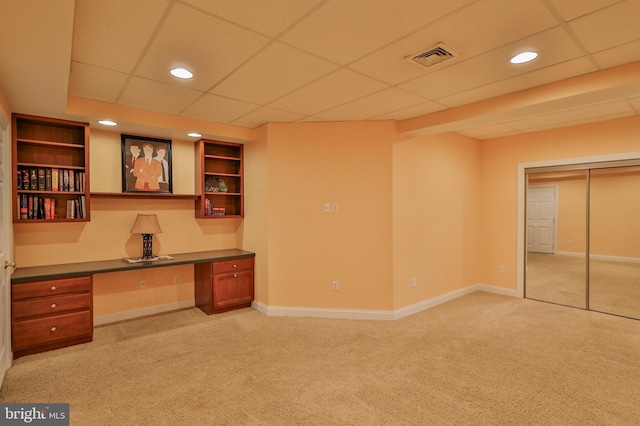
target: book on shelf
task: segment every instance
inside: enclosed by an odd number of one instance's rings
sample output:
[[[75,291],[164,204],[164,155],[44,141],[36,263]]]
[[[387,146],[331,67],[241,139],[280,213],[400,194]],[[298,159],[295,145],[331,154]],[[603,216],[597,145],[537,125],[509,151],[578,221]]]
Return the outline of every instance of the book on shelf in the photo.
[[[52,169],[50,168],[46,168],[45,171],[45,190],[47,191],[51,191],[52,189],[52,174],[51,176]]]
[[[18,206],[19,204],[19,215],[20,219],[28,219],[28,209],[29,205],[28,196],[25,194],[21,194],[19,197],[20,200]]]
[[[75,189],[75,174],[74,170],[70,170],[68,171],[69,177],[69,181],[68,190],[70,191],[74,191]]]
[[[44,191],[46,186],[45,179],[45,169],[41,167],[40,167],[38,168],[37,169],[37,190],[42,191]]]
[[[30,188],[30,171],[28,168],[24,168],[21,170],[22,174],[22,188],[20,189],[29,190]]]
[[[51,190],[55,192],[59,191],[59,172],[57,168],[52,168],[51,171],[52,181],[51,186]]]
[[[30,168],[30,190],[37,190],[38,188],[38,181],[37,168]]]

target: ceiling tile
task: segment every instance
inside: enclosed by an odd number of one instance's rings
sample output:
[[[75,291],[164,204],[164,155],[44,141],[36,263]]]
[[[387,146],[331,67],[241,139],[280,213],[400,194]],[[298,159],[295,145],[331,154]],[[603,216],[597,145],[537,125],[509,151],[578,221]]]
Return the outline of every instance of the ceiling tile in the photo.
[[[602,67],[607,68],[635,61],[640,60],[640,41],[637,41],[619,46],[593,54],[593,57]]]
[[[294,23],[322,2],[322,0],[298,0],[294,1],[286,0],[240,0],[185,0],[184,1],[213,14],[238,24],[270,36],[275,37]]]
[[[175,66],[185,66],[194,73],[194,78],[186,81],[180,81],[181,85],[199,90],[206,91],[266,45],[269,39],[254,32],[249,31],[179,3],[174,7],[136,71],[136,75],[160,81],[175,83],[175,79],[169,74],[169,70]]]
[[[400,110],[426,102],[424,98],[409,93],[393,87],[382,91],[347,103],[332,109],[316,114],[315,116],[322,119],[334,121],[363,120],[371,118],[392,111]]]
[[[467,4],[471,0],[454,0],[431,2],[420,0],[404,0],[400,8],[398,2],[384,0],[330,0],[294,28],[282,36],[281,40],[322,57],[344,65],[369,53],[374,50],[423,26]]]
[[[258,108],[258,105],[218,96],[206,94],[183,111],[182,115],[195,118],[225,123],[229,123],[238,118]]]
[[[137,1],[123,0],[76,0],[72,60],[80,62],[127,73],[132,71],[167,7],[169,0],[141,0]]]
[[[158,82],[137,77],[133,77],[127,86],[118,103],[134,107],[173,114],[177,114],[197,99],[203,93],[183,87],[169,85],[164,83]]]
[[[439,99],[515,76],[581,56],[582,52],[561,28],[557,27],[526,39],[458,63],[455,67],[447,67],[430,73],[422,77],[400,85],[399,87],[430,99]],[[518,51],[525,48],[537,50],[540,56],[534,61],[525,64],[513,65],[508,60]]]
[[[254,128],[266,123],[281,122],[294,122],[304,118],[304,115],[289,112],[267,107],[262,107],[232,122],[232,124],[252,128]]]
[[[463,60],[537,33],[557,25],[557,21],[539,0],[490,0],[475,3],[459,10],[389,45],[349,65],[349,67],[394,85],[443,68],[456,63],[459,59]],[[461,55],[431,69],[427,69],[411,63],[403,58],[429,48],[442,41],[448,47]],[[505,14],[510,19],[505,19]]]
[[[569,23],[569,25],[576,35],[589,51],[593,53],[640,39],[640,26],[637,21],[640,16],[640,1],[635,0],[621,2],[597,12],[585,16],[577,19]]]
[[[276,42],[262,51],[214,88],[211,93],[217,94],[263,105],[292,91],[335,70],[338,66],[292,47]]]
[[[128,74],[97,67],[76,62],[72,62],[69,83],[69,95],[108,102],[116,102],[117,98],[125,84],[128,78]]]
[[[460,106],[466,104],[482,100],[547,84],[552,82],[595,71],[597,70],[588,58],[584,57],[553,65],[493,83],[475,88],[450,96],[438,99],[439,102],[450,107]]]
[[[341,69],[271,103],[270,106],[288,111],[297,111],[305,115],[312,115],[353,100],[384,89],[389,86],[347,69]]]
[[[563,18],[568,21],[598,10],[621,1],[622,0],[582,0],[578,1],[556,0],[548,0],[552,6]]]

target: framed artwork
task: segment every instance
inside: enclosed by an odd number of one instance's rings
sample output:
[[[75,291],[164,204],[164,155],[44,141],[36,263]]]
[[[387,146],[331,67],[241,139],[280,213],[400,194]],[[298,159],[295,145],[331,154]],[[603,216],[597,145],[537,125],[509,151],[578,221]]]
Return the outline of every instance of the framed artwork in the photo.
[[[172,193],[172,163],[171,140],[135,136],[121,134],[122,164],[122,193]]]

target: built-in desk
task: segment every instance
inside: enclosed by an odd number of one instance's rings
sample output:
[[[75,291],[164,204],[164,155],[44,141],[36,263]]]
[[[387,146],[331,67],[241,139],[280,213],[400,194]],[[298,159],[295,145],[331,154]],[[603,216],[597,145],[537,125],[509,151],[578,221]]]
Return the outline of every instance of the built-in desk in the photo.
[[[194,264],[195,297],[196,305],[207,314],[212,314],[250,306],[254,296],[254,253],[237,249],[225,249],[190,253],[172,254],[173,259],[134,263],[125,263],[122,259],[19,268],[14,271],[11,278],[12,310],[12,348],[15,358],[25,355],[91,341],[93,333],[93,292],[92,283],[94,274],[190,264]]]

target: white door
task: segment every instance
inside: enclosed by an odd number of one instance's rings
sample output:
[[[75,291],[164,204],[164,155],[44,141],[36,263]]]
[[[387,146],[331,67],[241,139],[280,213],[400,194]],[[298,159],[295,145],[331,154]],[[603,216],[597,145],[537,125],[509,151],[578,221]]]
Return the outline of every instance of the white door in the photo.
[[[555,228],[555,204],[556,188],[552,186],[547,187],[529,187],[527,197],[527,249],[530,252],[547,253],[554,253]]]
[[[11,188],[11,180],[10,142],[7,119],[0,110],[0,234],[0,264],[2,268],[0,275],[0,387],[4,379],[5,374],[11,365],[12,360],[10,334],[10,278],[12,266],[9,230],[11,214],[10,206]]]

